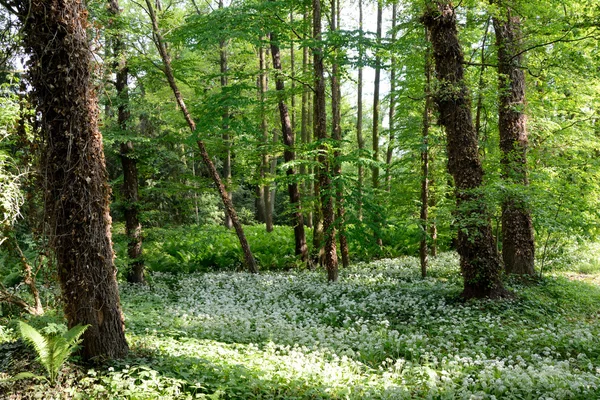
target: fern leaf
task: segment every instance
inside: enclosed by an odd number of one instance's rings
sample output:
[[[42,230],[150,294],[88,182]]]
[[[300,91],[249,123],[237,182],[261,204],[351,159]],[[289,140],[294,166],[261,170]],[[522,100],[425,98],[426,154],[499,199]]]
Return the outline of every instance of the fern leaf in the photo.
[[[22,338],[33,347],[36,353],[41,364],[46,368],[45,361],[47,359],[49,351],[49,344],[47,339],[41,333],[31,326],[23,321],[19,321],[19,326]]]

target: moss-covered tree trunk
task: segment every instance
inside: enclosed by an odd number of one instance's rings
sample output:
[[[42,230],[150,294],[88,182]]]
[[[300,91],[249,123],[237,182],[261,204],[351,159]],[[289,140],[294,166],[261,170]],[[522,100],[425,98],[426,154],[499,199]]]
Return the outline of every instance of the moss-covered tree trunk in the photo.
[[[464,283],[463,296],[467,298],[500,297],[505,293],[500,277],[502,270],[500,260],[496,250],[489,214],[481,189],[483,178],[483,170],[479,156],[477,136],[472,122],[470,93],[465,83],[463,66],[464,58],[458,37],[455,10],[449,2],[429,1],[423,20],[429,32],[435,59],[435,68],[439,83],[436,101],[439,111],[439,121],[445,127],[447,136],[448,170],[454,179],[457,204],[458,250]]]
[[[90,324],[83,337],[82,355],[86,358],[101,357],[117,358],[125,356],[129,350],[124,334],[124,323],[120,306],[110,229],[109,200],[110,196],[101,136],[97,125],[98,111],[96,95],[90,74],[92,53],[89,47],[87,35],[87,10],[82,2],[74,0],[32,0],[23,3],[22,21],[25,47],[30,56],[29,78],[34,91],[33,95],[40,118],[40,128],[44,141],[42,172],[49,242],[55,254],[58,276],[61,285],[65,313],[70,327],[79,324]]]
[[[499,91],[500,95],[499,110],[500,147],[502,152],[503,178],[511,184],[524,186],[528,184],[526,155],[528,143],[526,124],[526,116],[524,112],[525,100],[525,72],[520,68],[521,58],[520,52],[521,42],[520,18],[512,13],[511,8],[504,9],[501,15],[493,19],[498,55]],[[535,253],[533,227],[531,214],[526,204],[513,195],[509,195],[502,203],[502,254],[506,272],[524,275],[534,275],[534,257]]]

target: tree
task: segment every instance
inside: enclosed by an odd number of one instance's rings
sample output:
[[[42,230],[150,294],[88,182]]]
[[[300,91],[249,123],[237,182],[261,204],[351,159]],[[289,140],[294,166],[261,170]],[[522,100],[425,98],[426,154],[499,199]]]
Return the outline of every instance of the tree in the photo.
[[[528,144],[526,125],[525,104],[525,76],[521,64],[521,24],[519,16],[514,14],[512,9],[508,6],[501,9],[501,15],[493,18],[498,57],[499,91],[499,123],[501,158],[503,169],[503,177],[509,185],[515,185],[521,193],[524,186],[528,185],[526,156]],[[535,249],[532,218],[527,205],[513,190],[502,203],[502,254],[506,272],[523,275],[535,275],[534,264]]]
[[[334,214],[334,204],[333,197],[334,189],[331,179],[331,172],[328,149],[326,142],[327,136],[324,65],[324,58],[321,27],[321,0],[313,0],[313,38],[315,42],[313,50],[314,60],[313,64],[314,76],[314,133],[320,142],[318,157],[319,164],[317,173],[318,179],[318,189],[317,194],[320,202],[323,224],[324,246],[324,262],[329,281],[334,282],[338,280],[338,266]]]
[[[128,140],[120,143],[120,158],[123,171],[123,186],[124,210],[126,234],[128,238],[128,256],[131,261],[130,268],[127,274],[127,281],[134,283],[145,283],[144,264],[142,257],[142,227],[138,215],[139,201],[137,160],[133,153],[134,149],[132,141]],[[114,61],[113,67],[116,74],[115,85],[117,96],[117,119],[118,127],[122,134],[128,131],[130,120],[128,82],[128,71],[126,51],[121,32],[122,25],[117,22],[111,38]],[[110,0],[108,10],[113,18],[113,23],[119,20],[120,12],[118,0]]]
[[[42,166],[44,179],[43,184],[49,242],[54,252],[64,303],[64,311],[70,327],[80,324],[90,326],[83,336],[82,356],[88,359],[98,357],[118,358],[127,355],[128,347],[124,334],[124,322],[120,306],[110,229],[109,201],[110,191],[108,184],[101,136],[97,125],[98,108],[91,77],[91,55],[87,35],[87,10],[82,2],[69,0],[2,2],[17,14],[22,24],[24,46],[29,55],[29,78],[37,111],[41,115],[40,130],[44,143]]]
[[[234,228],[238,237],[244,256],[245,263],[250,272],[257,273],[258,269],[242,227],[232,202],[222,181],[206,149],[204,142],[199,139],[196,142],[200,151],[201,156],[216,186],[226,211],[231,219]],[[154,8],[150,0],[146,0],[147,10],[151,20],[152,28],[155,44],[158,50],[164,65],[164,73],[171,88],[178,105],[192,134],[196,132],[196,125],[189,112],[176,82],[171,65],[171,58],[161,33]]]
[[[435,59],[435,68],[439,84],[436,100],[439,112],[439,120],[446,130],[448,159],[448,170],[454,179],[457,208],[458,243],[457,248],[460,258],[461,272],[464,279],[464,289],[462,295],[466,298],[500,297],[506,294],[500,278],[502,269],[496,249],[487,207],[481,191],[483,180],[483,170],[479,156],[478,143],[472,120],[470,94],[464,80],[464,58],[458,37],[455,9],[451,4],[439,1],[429,1],[422,20],[429,32]]]
[[[305,236],[303,215],[300,200],[300,196],[296,174],[294,168],[290,165],[287,169],[286,173],[289,180],[288,187],[288,191],[291,205],[294,209],[294,225],[295,247],[295,254],[300,256],[303,262],[308,261],[308,250]],[[295,159],[294,143],[295,139],[289,112],[283,97],[280,97],[278,104],[282,129],[282,137],[285,148],[284,153],[284,159],[286,163],[293,163]],[[278,36],[276,32],[271,32],[270,36],[273,67],[276,72],[276,88],[280,96],[284,96],[285,86],[283,78],[281,74],[282,70],[280,50],[278,43]]]

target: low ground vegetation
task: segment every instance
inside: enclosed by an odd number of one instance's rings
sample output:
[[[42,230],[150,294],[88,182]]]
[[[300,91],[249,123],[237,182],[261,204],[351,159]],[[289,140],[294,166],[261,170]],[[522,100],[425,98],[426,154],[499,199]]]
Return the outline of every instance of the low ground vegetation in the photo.
[[[460,298],[461,282],[456,255],[446,252],[433,261],[428,279],[419,279],[418,259],[407,257],[357,264],[343,271],[339,284],[325,284],[322,271],[271,272],[258,275],[224,272],[177,274],[155,272],[148,287],[122,285],[122,297],[132,354],[127,360],[97,365],[66,365],[53,388],[40,381],[2,382],[0,389],[7,398],[27,398],[41,395],[46,398],[165,399],[209,398],[242,399],[406,399],[417,398],[450,399],[587,399],[600,397],[600,289],[594,282],[600,270],[570,271],[555,271],[534,284],[509,279],[513,300],[464,302]],[[0,332],[1,345],[12,361],[2,361],[1,380],[25,369],[36,369],[34,358],[16,340],[15,320],[7,320]],[[61,317],[52,313],[29,322],[42,326]]]

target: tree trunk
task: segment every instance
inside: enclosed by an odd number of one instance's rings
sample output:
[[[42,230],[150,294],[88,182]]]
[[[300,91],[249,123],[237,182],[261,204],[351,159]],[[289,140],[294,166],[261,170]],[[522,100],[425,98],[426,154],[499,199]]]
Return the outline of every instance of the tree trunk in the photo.
[[[421,193],[421,206],[420,215],[422,230],[422,238],[420,242],[420,256],[421,274],[424,279],[427,275],[428,261],[428,214],[429,198],[428,200],[429,190],[429,131],[431,116],[432,104],[431,85],[432,69],[430,49],[428,45],[425,56],[425,102],[423,114],[423,128],[422,132],[423,138],[423,146],[421,152],[421,166],[422,170]],[[429,36],[426,28],[425,31],[426,37],[429,42]]]
[[[483,92],[485,88],[484,74],[486,66],[485,51],[489,27],[490,23],[490,19],[488,18],[485,28],[481,49],[480,64],[481,64],[480,68],[478,85],[477,102],[476,109],[475,130],[477,137],[480,137],[481,131],[481,115],[483,107]]]
[[[324,142],[327,138],[324,64],[324,58],[321,29],[321,0],[313,0],[313,37],[315,44],[313,49],[314,59],[314,85],[315,89],[314,112],[314,132],[320,142],[318,159],[319,163],[318,170],[318,198],[320,199],[323,222],[324,246],[324,262],[330,283],[338,280],[338,265],[334,213],[333,187],[330,176],[331,171],[327,147]]]
[[[359,55],[358,64],[357,102],[357,122],[356,129],[359,158],[358,169],[358,218],[361,222],[363,218],[363,198],[364,176],[364,168],[360,159],[363,155],[365,144],[362,133],[363,123],[363,73],[364,51],[364,46],[362,42],[363,38],[363,0],[358,0],[359,10],[359,47],[358,51]]]
[[[264,47],[261,45],[259,49],[259,66],[260,70],[259,85],[259,93],[261,105],[261,127],[263,135],[263,146],[261,176],[263,180],[262,195],[262,204],[264,204],[264,218],[267,232],[273,232],[273,225],[271,199],[271,190],[270,185],[267,181],[270,172],[269,151],[269,133],[267,120],[265,103],[266,99],[266,93],[268,88],[267,75],[267,62]]]
[[[333,48],[334,59],[332,65],[331,84],[332,98],[331,102],[332,114],[332,137],[335,141],[333,176],[336,188],[336,200],[337,206],[336,225],[340,242],[340,250],[342,258],[342,264],[345,268],[349,265],[348,244],[345,232],[345,210],[343,190],[343,185],[341,175],[342,170],[341,159],[341,145],[342,141],[341,118],[341,109],[340,105],[341,99],[341,91],[339,66],[337,58],[338,48]],[[337,0],[331,0],[331,31],[336,32],[339,28]]]
[[[245,263],[250,272],[254,273],[258,272],[256,262],[251,252],[249,245],[230,198],[212,161],[202,140],[196,140],[202,158],[218,190],[226,212],[229,216],[236,231],[244,256]],[[145,0],[151,20],[155,43],[163,62],[164,72],[179,107],[193,135],[196,130],[196,126],[188,110],[174,77],[172,68],[170,55],[165,45],[158,23],[151,0]]]
[[[379,135],[380,113],[380,87],[381,65],[380,48],[382,36],[382,22],[383,0],[378,0],[377,5],[377,34],[376,38],[378,50],[376,50],[375,65],[374,91],[373,106],[372,144],[374,166],[372,168],[372,186],[376,196],[379,185]],[[381,235],[382,215],[376,214],[374,219],[375,235],[377,243],[381,248],[383,246]]]
[[[310,101],[310,89],[308,85],[304,85],[302,90],[301,111],[301,142],[306,147],[310,141],[309,125]],[[302,191],[301,193],[302,197],[312,197],[310,190],[309,191],[310,185],[307,181],[306,176],[310,171],[303,162],[300,166],[300,174],[303,178],[301,187]],[[309,50],[308,46],[304,45],[302,55],[302,73],[303,77],[307,76],[309,72]],[[309,20],[309,14],[308,7],[305,6],[303,18],[304,25],[308,30]],[[312,213],[310,209],[306,215],[306,223],[308,227],[312,227]],[[305,31],[304,36],[305,41],[309,39],[309,33]]]
[[[142,255],[142,228],[138,216],[139,203],[137,162],[134,156],[134,149],[132,141],[128,141],[120,143],[120,158],[123,170],[124,179],[123,183],[124,211],[126,234],[128,241],[128,256],[130,260],[129,270],[127,272],[127,281],[131,283],[145,283],[145,270]],[[119,128],[123,134],[128,131],[128,125],[130,121],[128,83],[128,72],[127,59],[121,33],[120,34],[121,23],[114,28],[118,31],[112,37],[112,44],[114,60],[113,68],[116,72],[115,88],[117,93],[117,122]],[[109,0],[109,12],[117,21],[120,16],[120,12],[118,0]]]
[[[273,31],[270,35],[273,66],[276,73],[276,89],[279,93],[279,109],[282,128],[282,135],[285,148],[284,153],[284,159],[286,163],[291,163],[295,160],[294,139],[294,134],[288,109],[283,99],[285,88],[283,77],[281,76],[282,68],[277,34]],[[293,167],[289,167],[286,172],[289,181],[288,186],[288,191],[291,205],[294,209],[294,218],[295,254],[300,256],[303,262],[308,261],[308,251],[305,234],[302,210],[300,203],[300,195],[297,181],[295,171]]]
[[[98,109],[91,73],[91,55],[87,35],[87,11],[82,2],[70,0],[32,1],[18,2],[23,12],[20,17],[23,24],[24,46],[29,55],[29,74],[38,112],[41,117],[39,122],[44,144],[42,165],[44,181],[44,193],[49,242],[55,254],[58,276],[62,291],[65,315],[70,327],[79,324],[90,324],[83,336],[82,356],[86,359],[123,357],[129,352],[124,333],[124,321],[120,306],[110,229],[111,221],[109,210],[110,195],[101,136],[97,125]]]
[[[396,61],[394,53],[392,53],[390,71],[390,96],[389,103],[389,139],[386,156],[386,189],[388,193],[391,192],[391,168],[394,144],[395,136],[394,118],[395,116],[395,90],[396,68]],[[397,7],[396,1],[392,5],[392,25],[391,44],[393,45],[396,40],[396,29]]]
[[[228,187],[228,194],[230,201],[232,201],[231,184],[232,177],[231,156],[231,139],[229,133],[229,126],[228,122],[229,118],[229,107],[225,106],[223,109],[223,132],[222,136],[225,147],[225,153],[223,157],[223,174]],[[227,47],[227,43],[225,39],[221,39],[219,43],[220,57],[220,79],[221,89],[224,90],[228,84],[228,80],[227,76],[228,70]],[[225,213],[225,217],[224,224],[227,229],[231,229],[233,225],[231,218],[228,213]],[[218,8],[221,9],[224,7],[223,0],[219,0],[218,4]]]
[[[439,85],[436,101],[438,106],[440,123],[445,127],[447,137],[448,169],[454,179],[457,202],[458,250],[464,283],[464,290],[462,294],[465,298],[501,297],[505,292],[500,278],[502,270],[501,264],[495,248],[489,214],[481,189],[483,178],[483,171],[478,150],[478,141],[472,121],[469,91],[465,84],[463,66],[464,58],[458,38],[456,16],[453,8],[449,3],[435,2],[426,11],[422,20],[430,33]]]
[[[498,55],[499,88],[500,95],[499,108],[500,147],[502,151],[503,178],[511,184],[528,186],[526,154],[528,145],[526,125],[526,116],[524,112],[525,100],[525,78],[524,71],[520,68],[521,60],[521,40],[520,17],[512,15],[512,10],[508,7],[500,18],[494,18],[494,25]],[[507,196],[502,205],[502,254],[506,270],[508,274],[535,275],[534,258],[535,252],[532,219],[530,211],[525,203],[514,196]]]

